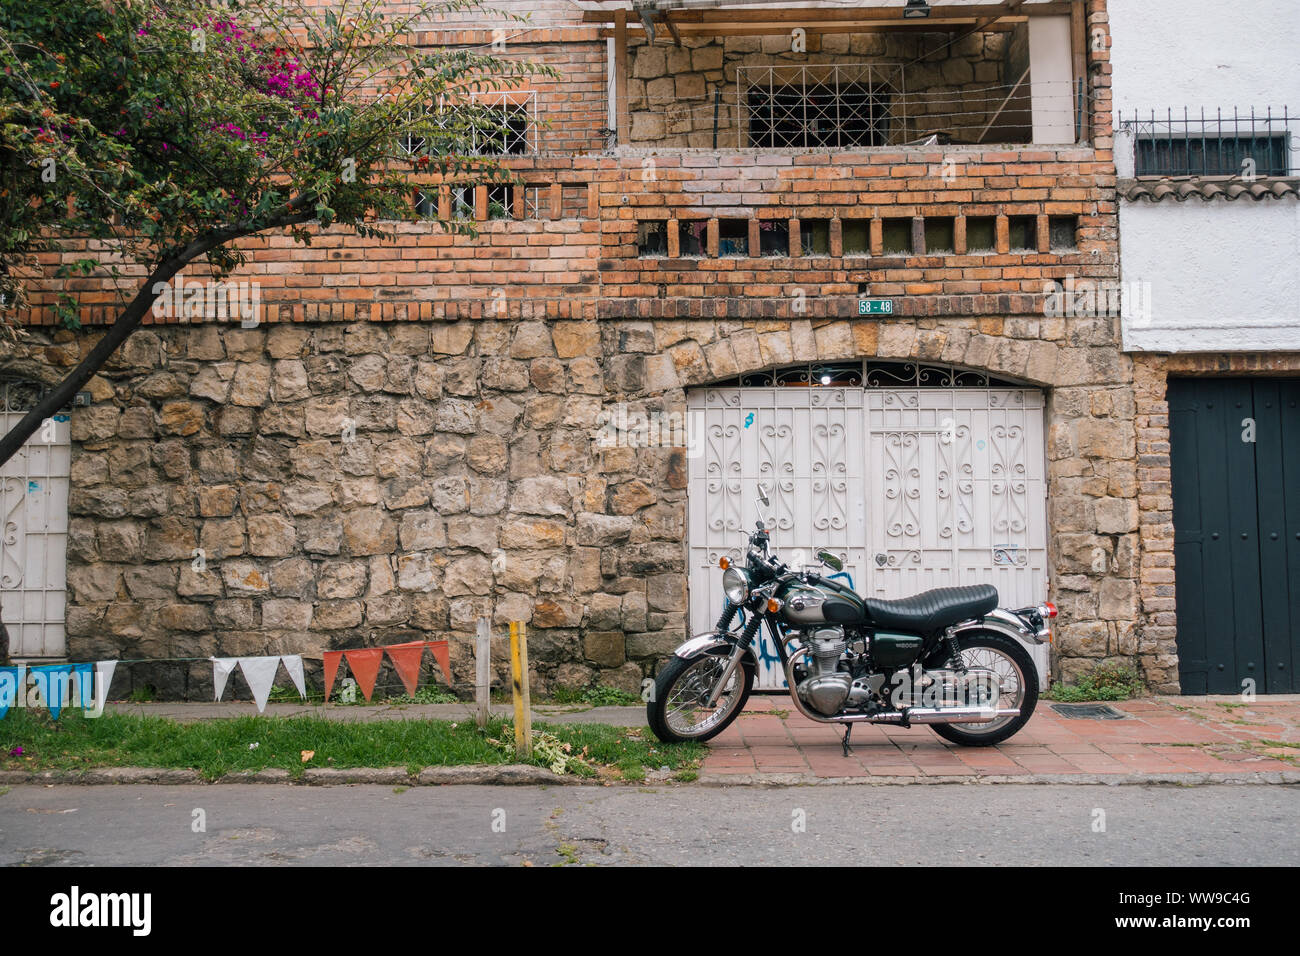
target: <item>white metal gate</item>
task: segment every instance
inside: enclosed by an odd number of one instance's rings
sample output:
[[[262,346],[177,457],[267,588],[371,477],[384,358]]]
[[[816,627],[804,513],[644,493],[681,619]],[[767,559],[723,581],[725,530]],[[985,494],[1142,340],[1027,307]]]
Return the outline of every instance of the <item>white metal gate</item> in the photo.
[[[1042,392],[947,366],[887,365],[803,366],[693,391],[688,398],[693,420],[703,424],[702,454],[692,460],[688,495],[691,631],[711,630],[723,608],[718,558],[742,556],[746,533],[757,519],[757,484],[769,486],[773,546],[789,564],[811,563],[813,550],[822,546],[840,554],[859,594],[879,598],[899,598],[933,587],[989,583],[997,586],[1002,606],[1021,607],[1047,599],[1045,451]],[[760,652],[759,688],[785,687],[775,649],[765,637]],[[1047,679],[1047,647],[1030,647],[1043,683]]]
[[[0,470],[0,618],[9,633],[11,657],[24,660],[65,657],[66,559],[70,462],[69,422],[67,415],[58,415],[37,432]],[[0,382],[0,429],[6,431],[16,424],[40,392],[37,387],[28,383]]]

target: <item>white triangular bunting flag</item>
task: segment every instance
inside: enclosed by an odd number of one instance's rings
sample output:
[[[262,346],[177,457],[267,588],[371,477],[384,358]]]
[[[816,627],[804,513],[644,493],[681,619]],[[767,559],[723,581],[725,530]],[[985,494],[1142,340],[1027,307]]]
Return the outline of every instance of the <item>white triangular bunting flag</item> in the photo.
[[[239,663],[239,659],[233,658],[217,658],[212,658],[214,669],[214,682],[215,700],[220,701],[230,674]]]
[[[270,656],[268,657],[245,657],[239,659],[239,664],[251,691],[260,713],[264,711],[280,662],[280,656]]]
[[[306,699],[304,671],[301,655],[285,655],[280,658],[287,672],[291,678],[302,699]]]
[[[118,660],[100,661],[95,663],[95,716],[100,716],[103,712]]]

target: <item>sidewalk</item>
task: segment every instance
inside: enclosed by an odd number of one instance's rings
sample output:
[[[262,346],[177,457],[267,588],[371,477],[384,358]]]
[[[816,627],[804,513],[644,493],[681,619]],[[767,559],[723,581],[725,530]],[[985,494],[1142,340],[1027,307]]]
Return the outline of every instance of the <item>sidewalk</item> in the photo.
[[[1245,705],[1237,698],[1165,697],[1110,703],[1123,719],[1070,719],[1053,710],[1052,702],[1041,700],[1030,722],[1014,737],[992,748],[964,748],[948,742],[925,727],[904,728],[860,724],[853,729],[851,756],[841,755],[842,727],[817,723],[800,715],[785,696],[754,696],[734,724],[712,742],[699,779],[715,783],[783,783],[840,780],[956,778],[971,781],[993,778],[1085,775],[1118,782],[1127,775],[1244,775],[1286,772],[1285,778],[1300,782],[1300,697],[1264,698]]]

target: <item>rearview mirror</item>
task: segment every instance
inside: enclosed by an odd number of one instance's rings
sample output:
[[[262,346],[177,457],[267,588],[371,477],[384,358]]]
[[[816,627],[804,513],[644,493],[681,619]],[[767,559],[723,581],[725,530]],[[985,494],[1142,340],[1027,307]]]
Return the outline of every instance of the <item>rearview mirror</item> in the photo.
[[[770,501],[768,497],[765,485],[760,483],[758,486],[758,500],[765,507],[770,505]]]
[[[843,562],[834,554],[826,550],[817,550],[816,555],[819,562],[837,572],[843,571]]]

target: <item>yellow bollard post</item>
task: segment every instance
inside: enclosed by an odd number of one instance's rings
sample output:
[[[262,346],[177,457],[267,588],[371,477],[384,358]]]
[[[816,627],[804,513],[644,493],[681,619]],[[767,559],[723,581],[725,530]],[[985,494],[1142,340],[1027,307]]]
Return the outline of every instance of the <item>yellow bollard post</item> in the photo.
[[[519,758],[530,758],[532,754],[530,694],[528,675],[526,627],[522,622],[512,621],[510,627],[511,660],[513,688],[515,743],[516,753]]]

